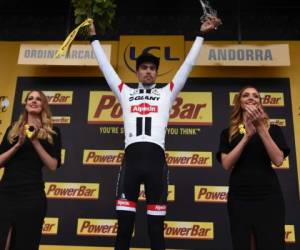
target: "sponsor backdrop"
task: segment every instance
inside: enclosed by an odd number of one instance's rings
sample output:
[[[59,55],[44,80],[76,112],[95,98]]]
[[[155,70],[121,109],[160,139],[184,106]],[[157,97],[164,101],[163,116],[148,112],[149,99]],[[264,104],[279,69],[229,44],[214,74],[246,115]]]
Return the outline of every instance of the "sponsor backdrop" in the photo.
[[[292,249],[296,243],[295,228],[299,228],[300,215],[296,212],[300,209],[297,191],[297,178],[292,115],[291,110],[289,79],[229,78],[195,78],[188,80],[186,86],[174,103],[166,139],[166,154],[170,172],[168,213],[165,224],[165,233],[168,248],[205,249],[230,249],[230,239],[226,209],[228,173],[224,171],[215,159],[215,153],[218,147],[220,131],[227,126],[230,108],[235,94],[243,85],[255,85],[262,91],[263,103],[273,122],[281,126],[292,149],[291,154],[283,166],[276,169],[285,195],[287,215],[286,220],[286,241]],[[13,120],[17,119],[25,95],[29,89],[39,89],[45,92],[51,105],[56,125],[60,127],[63,137],[63,167],[54,174],[45,170],[46,194],[49,199],[49,213],[44,225],[43,244],[105,246],[112,246],[117,228],[114,209],[116,180],[123,155],[123,130],[120,105],[107,87],[103,78],[95,78],[89,77],[76,78],[18,77],[13,116]],[[146,226],[144,190],[142,186],[133,241],[135,247],[148,247]]]
[[[231,245],[226,205],[229,173],[222,169],[215,157],[221,130],[227,126],[232,100],[239,89],[245,85],[255,85],[262,93],[264,106],[273,122],[281,126],[291,148],[291,153],[282,166],[276,169],[283,191],[286,203],[286,232],[285,237],[287,249],[300,249],[300,225],[299,178],[299,157],[295,154],[300,145],[300,105],[298,76],[299,61],[295,55],[300,51],[300,43],[290,42],[291,58],[291,66],[274,68],[252,67],[195,67],[183,91],[176,100],[173,106],[166,138],[166,156],[170,171],[170,181],[168,189],[168,211],[164,230],[168,248],[177,249],[197,249],[230,250]],[[112,249],[117,227],[115,216],[115,188],[120,164],[122,160],[124,141],[122,121],[122,111],[119,104],[107,86],[96,67],[71,67],[16,65],[20,43],[0,43],[0,51],[2,55],[0,71],[0,140],[11,120],[16,120],[23,106],[24,97],[29,90],[36,89],[44,91],[48,98],[53,114],[53,121],[62,131],[63,144],[62,155],[63,165],[56,173],[44,170],[45,189],[49,202],[48,213],[44,223],[41,250],[68,249]],[[111,61],[117,68],[123,80],[129,83],[134,83],[133,61],[138,53],[143,50],[149,50],[163,59],[159,82],[170,80],[190,45],[180,37],[170,37],[170,43],[165,43],[168,38],[146,42],[140,37],[130,40],[127,36],[120,39],[119,52],[115,42],[112,42]],[[142,185],[132,246],[138,248],[148,248],[149,244],[146,229],[145,200],[144,188]],[[223,57],[223,65],[231,65]],[[214,47],[219,44],[211,43]]]

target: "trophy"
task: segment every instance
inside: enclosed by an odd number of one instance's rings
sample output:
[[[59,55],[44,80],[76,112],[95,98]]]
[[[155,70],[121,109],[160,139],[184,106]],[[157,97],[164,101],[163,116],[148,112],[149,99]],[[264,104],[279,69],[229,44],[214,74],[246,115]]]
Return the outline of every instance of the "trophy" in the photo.
[[[209,0],[199,0],[199,1],[201,5],[203,10],[203,14],[200,18],[201,23],[203,23],[209,20],[214,20],[216,25],[215,29],[217,29],[217,25],[218,26],[222,24],[222,21],[218,18],[217,13],[217,11],[213,9],[208,1]]]

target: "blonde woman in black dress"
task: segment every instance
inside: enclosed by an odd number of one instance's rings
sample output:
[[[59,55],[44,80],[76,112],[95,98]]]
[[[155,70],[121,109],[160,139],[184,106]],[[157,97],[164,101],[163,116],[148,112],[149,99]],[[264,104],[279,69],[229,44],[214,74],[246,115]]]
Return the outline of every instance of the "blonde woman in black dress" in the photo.
[[[25,100],[25,109],[16,122],[7,129],[0,146],[0,166],[4,168],[4,174],[0,184],[0,249],[23,250],[38,250],[41,236],[43,221],[46,214],[47,204],[44,189],[44,185],[41,168],[44,166],[53,171],[60,165],[60,156],[61,150],[60,133],[58,129],[52,126],[51,115],[48,105],[47,99],[43,93],[39,91],[30,91]]]
[[[289,154],[289,150],[280,127],[276,125],[270,125],[269,119],[262,106],[260,95],[255,87],[245,87],[239,93],[235,99],[231,115],[229,128],[222,131],[220,138],[220,142],[219,151],[217,157],[224,169],[231,171],[229,186],[228,203],[228,210],[233,247],[234,250],[251,250],[251,244],[255,244],[256,250],[280,250],[284,249],[284,234],[285,214],[284,201],[280,185],[275,172],[272,167],[272,163],[276,166],[282,165],[284,158]],[[251,234],[255,241],[251,240]]]

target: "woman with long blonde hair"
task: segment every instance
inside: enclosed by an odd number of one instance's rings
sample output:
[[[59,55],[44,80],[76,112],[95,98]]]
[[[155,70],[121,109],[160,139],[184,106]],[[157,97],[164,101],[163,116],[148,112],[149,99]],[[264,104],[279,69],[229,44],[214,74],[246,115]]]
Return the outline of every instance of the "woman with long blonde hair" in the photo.
[[[58,128],[52,126],[51,115],[46,97],[41,91],[33,90],[28,93],[25,99],[25,108],[18,120],[7,129],[0,146],[0,167],[4,167],[4,174],[0,184],[0,249],[23,249],[38,250],[41,236],[43,221],[46,214],[47,204],[44,189],[44,182],[42,176],[42,167],[44,166],[53,171],[60,166],[60,158],[61,150],[60,133]]]
[[[285,245],[284,240],[284,234],[285,214],[284,201],[280,185],[274,170],[272,164],[277,167],[282,165],[284,159],[289,153],[289,148],[286,144],[283,134],[280,127],[276,125],[270,125],[269,119],[263,108],[260,95],[256,88],[248,86],[240,90],[234,101],[234,104],[230,118],[229,128],[223,130],[220,137],[220,144],[217,158],[220,162],[225,170],[231,170],[229,185],[228,201],[227,205],[233,246],[233,250],[249,250],[254,247],[258,250],[272,249],[273,250],[283,250]]]

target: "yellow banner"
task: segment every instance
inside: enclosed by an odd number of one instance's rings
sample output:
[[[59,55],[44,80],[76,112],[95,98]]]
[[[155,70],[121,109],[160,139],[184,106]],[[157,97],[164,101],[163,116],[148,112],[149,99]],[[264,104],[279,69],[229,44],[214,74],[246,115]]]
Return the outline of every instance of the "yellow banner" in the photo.
[[[47,198],[60,199],[81,199],[85,200],[94,199],[98,199],[99,197],[99,188],[100,184],[92,183],[74,183],[54,182],[46,182],[45,185],[45,191]]]
[[[212,152],[189,151],[188,151],[167,151],[166,154],[166,161],[168,165],[168,166],[175,167],[212,167]]]
[[[183,239],[204,240],[213,240],[214,238],[214,226],[213,222],[197,222],[175,221],[165,221],[164,226],[164,237],[170,239]]]
[[[181,92],[175,101],[171,110],[170,116],[169,125],[212,125],[212,92]],[[88,123],[93,124],[122,124],[122,110],[120,105],[113,93],[109,91],[90,91],[89,107],[88,114]]]
[[[52,120],[53,124],[70,124],[71,122],[71,117],[69,116],[52,116]]]
[[[115,165],[120,166],[124,155],[124,151],[122,150],[93,150],[85,149],[83,153],[83,164],[86,165],[108,165],[110,166]]]
[[[212,92],[181,92],[175,101],[171,110],[170,114],[170,118],[169,125],[212,125]]]
[[[195,186],[195,190],[194,195],[195,202],[204,202],[221,203],[225,203],[227,202],[228,188],[227,186]]]
[[[117,233],[118,223],[117,225],[117,220],[107,219],[96,219],[80,218],[78,219],[77,230],[77,235],[80,236],[102,236],[115,237]]]
[[[73,91],[42,91],[45,95],[47,98],[49,105],[71,105],[73,100]],[[23,91],[22,96],[22,104],[25,104],[25,99],[29,91]]]
[[[136,83],[137,79],[135,71],[136,65],[136,59],[141,53],[146,52],[150,53],[160,58],[160,64],[158,74],[157,83],[165,83],[170,82],[182,63],[184,58],[184,36],[121,36],[120,39],[119,45],[118,68],[118,72],[122,80],[123,81],[129,83]]]
[[[268,107],[283,107],[285,106],[284,101],[284,93],[280,92],[270,92],[266,93],[264,92],[260,92],[260,94],[262,101],[262,105]],[[236,97],[238,93],[236,92],[230,92],[230,105],[233,106],[233,102]]]
[[[262,46],[245,44],[241,45],[233,45],[231,44],[223,45],[204,44],[197,61],[195,65],[216,66],[290,66],[289,44],[274,44]]]
[[[58,227],[59,219],[57,218],[46,217],[45,219],[44,217],[44,221],[42,229],[42,234],[45,235],[56,235],[58,232]]]
[[[19,53],[18,64],[27,65],[61,65],[84,66],[97,66],[98,64],[94,53],[91,45],[87,44],[75,44],[71,45],[70,49],[68,54],[58,58],[54,58],[55,53],[59,50],[59,44],[47,44],[25,43],[20,45],[20,49]],[[104,44],[100,43],[109,61],[111,61],[112,53],[112,44]]]

